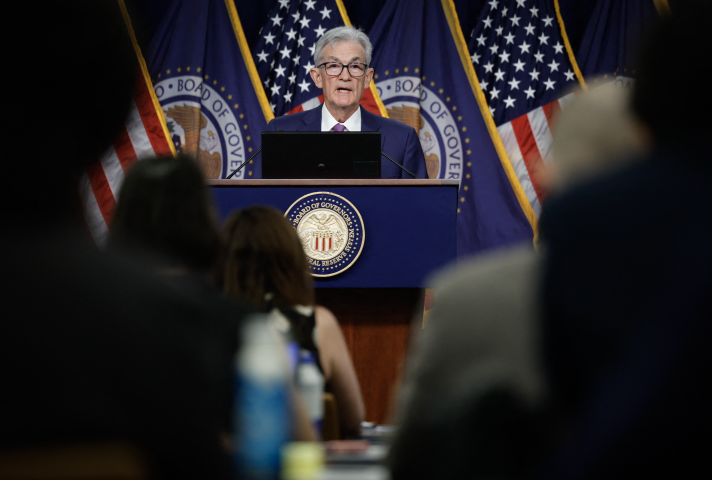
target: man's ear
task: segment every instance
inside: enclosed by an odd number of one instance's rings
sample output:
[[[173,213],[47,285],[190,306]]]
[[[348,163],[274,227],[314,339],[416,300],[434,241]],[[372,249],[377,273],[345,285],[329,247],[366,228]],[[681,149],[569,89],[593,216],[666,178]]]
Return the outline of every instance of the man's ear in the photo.
[[[366,74],[365,84],[367,89],[370,84],[372,77],[373,79],[374,70],[373,68],[369,68]]]
[[[317,68],[311,68],[310,71],[311,78],[312,78],[315,84],[319,89],[323,89],[321,74],[320,70]]]

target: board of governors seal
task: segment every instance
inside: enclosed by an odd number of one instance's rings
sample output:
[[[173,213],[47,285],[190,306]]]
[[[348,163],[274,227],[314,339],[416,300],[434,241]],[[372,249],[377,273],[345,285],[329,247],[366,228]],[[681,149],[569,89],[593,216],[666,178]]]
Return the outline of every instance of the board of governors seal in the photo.
[[[316,192],[301,197],[289,207],[285,215],[296,230],[309,262],[313,276],[320,277],[334,276],[350,268],[358,258],[363,248],[365,236],[363,220],[358,210],[345,198],[330,192]]]

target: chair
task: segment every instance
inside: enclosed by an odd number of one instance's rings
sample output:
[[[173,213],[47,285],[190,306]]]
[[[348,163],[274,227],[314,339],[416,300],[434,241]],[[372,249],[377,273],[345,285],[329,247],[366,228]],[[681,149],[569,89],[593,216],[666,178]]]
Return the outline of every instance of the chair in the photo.
[[[0,479],[5,480],[149,480],[148,469],[141,455],[135,447],[125,442],[106,442],[107,443],[61,445],[23,448],[0,451]]]
[[[339,419],[337,402],[333,394],[325,392],[323,395],[324,406],[322,428],[322,441],[340,440],[341,438],[340,424]]]

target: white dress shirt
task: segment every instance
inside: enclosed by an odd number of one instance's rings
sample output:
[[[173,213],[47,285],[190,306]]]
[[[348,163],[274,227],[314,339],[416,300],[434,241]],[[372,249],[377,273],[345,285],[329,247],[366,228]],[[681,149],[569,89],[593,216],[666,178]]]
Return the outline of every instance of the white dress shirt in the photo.
[[[361,111],[360,107],[342,124],[345,126],[345,131],[361,132]],[[322,114],[321,131],[331,131],[336,124],[339,123],[331,114],[324,104],[322,104]]]

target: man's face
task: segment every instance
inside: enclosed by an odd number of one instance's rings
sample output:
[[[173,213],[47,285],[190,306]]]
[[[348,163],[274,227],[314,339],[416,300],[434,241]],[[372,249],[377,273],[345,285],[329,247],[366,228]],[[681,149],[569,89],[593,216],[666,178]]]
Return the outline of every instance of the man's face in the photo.
[[[324,67],[310,69],[310,73],[317,87],[323,90],[326,105],[330,112],[337,120],[342,121],[340,117],[344,116],[347,118],[357,109],[363,95],[365,86],[370,84],[374,69],[369,68],[362,77],[352,77],[345,67],[339,76],[330,76],[326,74]],[[333,47],[328,44],[323,50],[320,63],[332,61],[339,62],[346,65],[350,63],[366,63],[365,52],[360,44],[352,42],[345,41],[337,44]]]

